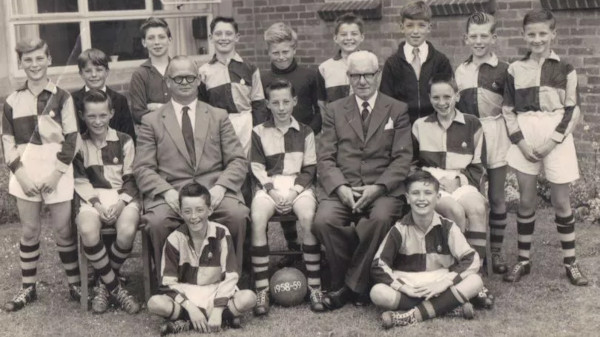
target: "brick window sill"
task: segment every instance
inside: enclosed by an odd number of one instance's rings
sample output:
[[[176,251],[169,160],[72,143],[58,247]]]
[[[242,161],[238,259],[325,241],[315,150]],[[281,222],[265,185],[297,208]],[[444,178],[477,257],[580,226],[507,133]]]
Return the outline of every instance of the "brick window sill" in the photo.
[[[589,9],[600,8],[600,0],[541,0],[542,7],[551,10],[566,10]]]
[[[469,15],[478,11],[493,14],[496,10],[496,0],[433,0],[429,3],[433,16],[444,16],[465,15]]]
[[[382,7],[381,0],[353,0],[355,1],[350,1],[328,2],[321,6],[317,11],[321,19],[325,21],[333,21],[338,17],[346,13],[353,13],[360,16],[365,20],[380,20],[382,17]]]

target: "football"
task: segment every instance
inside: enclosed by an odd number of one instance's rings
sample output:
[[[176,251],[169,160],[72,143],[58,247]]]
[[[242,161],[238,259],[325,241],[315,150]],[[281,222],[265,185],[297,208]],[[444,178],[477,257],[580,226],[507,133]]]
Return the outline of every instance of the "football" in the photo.
[[[307,292],[307,280],[302,272],[295,268],[283,268],[274,273],[270,281],[270,294],[275,303],[285,307],[295,306],[302,303]]]

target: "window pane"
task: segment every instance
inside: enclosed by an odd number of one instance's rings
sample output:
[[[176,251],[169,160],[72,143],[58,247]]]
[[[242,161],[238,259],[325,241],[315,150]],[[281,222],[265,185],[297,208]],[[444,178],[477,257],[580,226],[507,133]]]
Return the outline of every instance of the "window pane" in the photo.
[[[105,11],[128,10],[141,10],[145,9],[145,0],[88,0],[88,6],[90,11]]]
[[[54,13],[77,12],[78,8],[77,0],[11,0],[14,14],[25,15],[45,13]]]
[[[144,59],[147,57],[144,49],[141,43],[141,37],[139,31],[140,26],[144,20],[131,20],[127,21],[99,21],[90,23],[91,39],[92,47],[102,50],[108,55],[118,55],[118,61]]]
[[[46,41],[49,47],[50,53],[52,57],[52,66],[59,66],[72,65],[77,63],[77,58],[81,51],[81,42],[79,36],[80,32],[79,27],[79,23],[55,23],[51,24],[41,24],[19,25],[15,26],[16,34],[16,41],[29,38],[38,37]]]

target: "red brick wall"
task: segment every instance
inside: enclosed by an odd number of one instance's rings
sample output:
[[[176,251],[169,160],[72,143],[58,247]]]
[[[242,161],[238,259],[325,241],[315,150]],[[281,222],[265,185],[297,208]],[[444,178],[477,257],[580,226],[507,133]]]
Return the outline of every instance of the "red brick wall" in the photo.
[[[264,69],[269,65],[263,35],[264,30],[273,23],[280,21],[290,24],[299,34],[299,43],[297,55],[301,63],[317,65],[334,54],[337,49],[333,42],[333,23],[324,23],[316,13],[325,0],[233,0],[233,14],[239,23],[241,36],[239,50],[242,57]],[[584,114],[584,121],[575,132],[579,152],[585,154],[593,151],[592,141],[600,141],[600,36],[600,10],[582,10],[556,11],[558,36],[554,49],[561,57],[575,66],[579,75],[579,86],[581,97],[581,107]],[[498,23],[498,33],[497,53],[502,59],[513,60],[525,52],[523,41],[520,34],[522,17],[527,10],[541,7],[539,0],[499,0],[496,15]],[[383,18],[379,21],[367,21],[366,26],[366,37],[362,48],[374,51],[383,63],[387,57],[395,51],[402,37],[399,31],[399,17],[401,8],[406,0],[383,0]],[[465,47],[462,38],[464,31],[465,17],[461,16],[434,17],[431,40],[434,45],[448,56],[455,67],[468,56],[468,51]],[[589,125],[589,131],[584,131],[584,125]]]

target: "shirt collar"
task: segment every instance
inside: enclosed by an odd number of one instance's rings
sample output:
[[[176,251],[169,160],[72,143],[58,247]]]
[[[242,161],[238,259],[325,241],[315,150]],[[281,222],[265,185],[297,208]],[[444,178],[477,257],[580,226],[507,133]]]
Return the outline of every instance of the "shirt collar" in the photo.
[[[107,90],[107,88],[105,84],[100,90],[103,90],[101,91],[106,92]],[[90,90],[90,89],[86,84],[84,87],[84,91],[86,92]]]
[[[240,55],[236,52],[231,59],[232,60],[241,63],[243,63],[243,60]],[[212,58],[209,62],[209,64],[213,64],[221,61],[217,58],[217,54],[215,53]]]
[[[298,130],[296,131],[300,131],[300,126],[297,120],[292,116],[291,117],[291,122],[289,126],[289,128],[292,128]],[[268,128],[273,128],[277,127],[275,126],[273,118],[271,116],[265,123],[264,121],[264,126]]]
[[[484,62],[481,64],[487,64],[494,68],[498,65],[499,61],[499,60],[496,54],[494,53],[492,53],[491,57],[490,57]],[[473,62],[473,55],[470,55],[464,63],[469,63]]]
[[[109,141],[113,142],[115,141],[119,141],[118,135],[116,130],[110,127],[108,127],[108,129],[106,137],[104,141],[101,145],[100,148],[102,148],[106,146]],[[88,128],[81,136],[83,141],[84,140],[91,140],[91,137],[89,133],[89,129]]]
[[[429,226],[424,234],[428,233],[437,226],[442,226],[441,217],[437,212],[434,212],[431,224]],[[410,226],[417,226],[412,216],[412,214],[410,211],[402,220],[401,222],[405,225]]]
[[[333,60],[338,60],[342,59],[342,53],[341,49],[339,50],[338,50],[336,54],[333,56]]]
[[[140,65],[140,66],[150,68],[152,68],[152,64],[150,59],[147,59],[147,60]]]
[[[51,81],[49,79],[46,85],[43,90],[43,91],[47,91],[51,93],[52,94],[56,94],[57,92],[57,86]],[[27,85],[27,81],[16,91],[21,91],[26,90],[28,89]]]
[[[208,221],[207,228],[207,234],[205,240],[206,241],[210,238],[216,238],[217,236],[216,226],[214,222],[210,221]],[[176,230],[184,234],[188,237],[189,241],[191,239],[190,234],[189,228],[182,221],[182,223]]]
[[[375,105],[376,100],[378,95],[378,91],[376,91],[374,95],[370,97],[367,101],[369,104],[370,113],[373,109]],[[365,100],[364,100],[356,95],[355,94],[355,98],[358,106],[359,106],[359,110],[362,110],[362,105]]]
[[[271,69],[272,73],[277,74],[287,74],[293,72],[297,67],[297,62],[295,58],[291,61],[293,62],[285,69],[280,69],[276,67],[272,62],[271,65]]]
[[[560,57],[553,51],[555,50],[551,50],[551,52],[548,58],[547,59],[553,60],[559,62],[560,62]],[[523,59],[524,60],[526,60],[530,58],[531,54],[529,51]]]
[[[429,47],[426,41],[425,40],[422,44],[417,47],[414,47],[408,43],[405,42],[403,47],[403,51],[407,54],[409,55],[413,55],[413,50],[416,48],[420,49],[419,50],[419,54],[422,54],[429,50]]]
[[[463,124],[466,124],[464,114],[455,107],[456,114],[453,120],[453,123],[456,122]],[[439,123],[437,116],[437,113],[434,112],[434,113],[426,117],[426,122],[434,122]]]
[[[189,107],[191,111],[193,108],[194,112],[197,104],[197,101],[199,100],[195,99],[193,101],[186,105],[181,104],[177,102],[173,99],[171,99],[171,100],[175,113],[178,114],[182,113],[182,108],[185,106]]]

